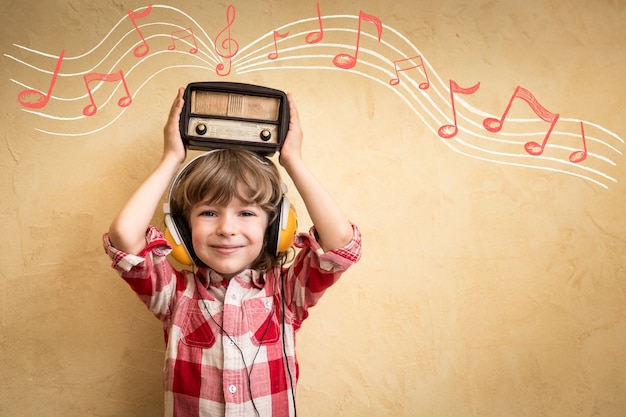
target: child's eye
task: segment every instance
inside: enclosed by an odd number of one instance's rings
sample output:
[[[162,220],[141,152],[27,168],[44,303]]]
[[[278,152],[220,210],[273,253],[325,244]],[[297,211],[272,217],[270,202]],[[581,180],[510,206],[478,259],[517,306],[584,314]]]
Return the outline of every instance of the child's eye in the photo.
[[[200,214],[200,216],[204,216],[211,217],[217,216],[216,215],[215,211],[207,210],[206,211],[202,211]]]
[[[251,211],[243,211],[239,214],[243,217],[247,217],[256,216],[256,213],[255,213]]]

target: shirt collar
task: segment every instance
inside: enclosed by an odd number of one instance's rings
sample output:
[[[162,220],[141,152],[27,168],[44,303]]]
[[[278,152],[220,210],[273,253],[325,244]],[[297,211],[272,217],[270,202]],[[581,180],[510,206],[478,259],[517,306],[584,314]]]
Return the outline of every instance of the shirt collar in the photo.
[[[231,279],[238,279],[242,284],[246,285],[254,286],[260,289],[265,286],[265,278],[263,274],[256,270],[251,269],[247,269],[232,277]],[[227,287],[230,280],[224,277],[212,269],[206,268],[201,268],[198,272],[202,280],[203,284],[215,287],[221,287],[219,286]]]

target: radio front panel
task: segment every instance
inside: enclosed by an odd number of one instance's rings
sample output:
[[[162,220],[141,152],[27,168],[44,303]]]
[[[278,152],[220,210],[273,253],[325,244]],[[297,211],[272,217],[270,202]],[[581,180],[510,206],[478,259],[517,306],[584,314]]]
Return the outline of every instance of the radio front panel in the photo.
[[[187,135],[190,137],[198,138],[198,140],[214,138],[218,138],[225,141],[234,141],[247,142],[257,144],[265,144],[278,145],[278,126],[274,124],[256,122],[242,121],[235,123],[231,120],[206,117],[193,117],[189,117]]]

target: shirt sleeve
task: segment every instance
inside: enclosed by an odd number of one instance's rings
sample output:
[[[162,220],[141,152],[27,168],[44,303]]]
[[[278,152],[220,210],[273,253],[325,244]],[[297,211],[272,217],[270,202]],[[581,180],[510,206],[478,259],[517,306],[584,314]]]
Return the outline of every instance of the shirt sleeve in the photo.
[[[353,224],[353,235],[351,240],[345,247],[324,252],[316,238],[316,233],[313,226],[308,234],[303,233],[296,235],[295,246],[301,248],[293,263],[287,270],[285,296],[297,325],[308,316],[308,309],[316,304],[327,289],[336,282],[346,270],[361,258],[361,235],[358,227]]]
[[[128,284],[146,306],[159,318],[164,320],[170,311],[169,307],[178,281],[184,282],[183,274],[175,270],[166,257],[171,251],[171,247],[160,231],[151,225],[146,232],[146,247],[137,255],[129,254],[115,248],[112,244],[107,233],[103,234],[103,248],[112,261],[112,266]]]

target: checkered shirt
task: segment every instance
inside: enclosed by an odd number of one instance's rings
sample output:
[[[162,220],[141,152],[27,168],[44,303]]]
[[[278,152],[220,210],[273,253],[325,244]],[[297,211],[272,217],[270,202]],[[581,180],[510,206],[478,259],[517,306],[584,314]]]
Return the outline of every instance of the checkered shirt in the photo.
[[[105,233],[103,240],[105,250],[113,262],[113,266],[148,308],[163,322],[166,345],[164,373],[165,417],[214,416],[267,416],[278,417],[295,415],[295,387],[299,372],[295,349],[295,334],[308,314],[308,309],[316,304],[327,288],[334,284],[343,272],[361,257],[361,236],[357,227],[353,225],[353,238],[346,247],[324,253],[315,238],[314,228],[309,234],[301,233],[296,236],[296,246],[301,248],[292,264],[285,268],[276,267],[263,275],[254,270],[247,270],[228,280],[209,269],[201,268],[195,272],[175,270],[166,257],[172,249],[161,232],[151,226],[146,233],[147,245],[138,256],[127,254],[114,248]]]

